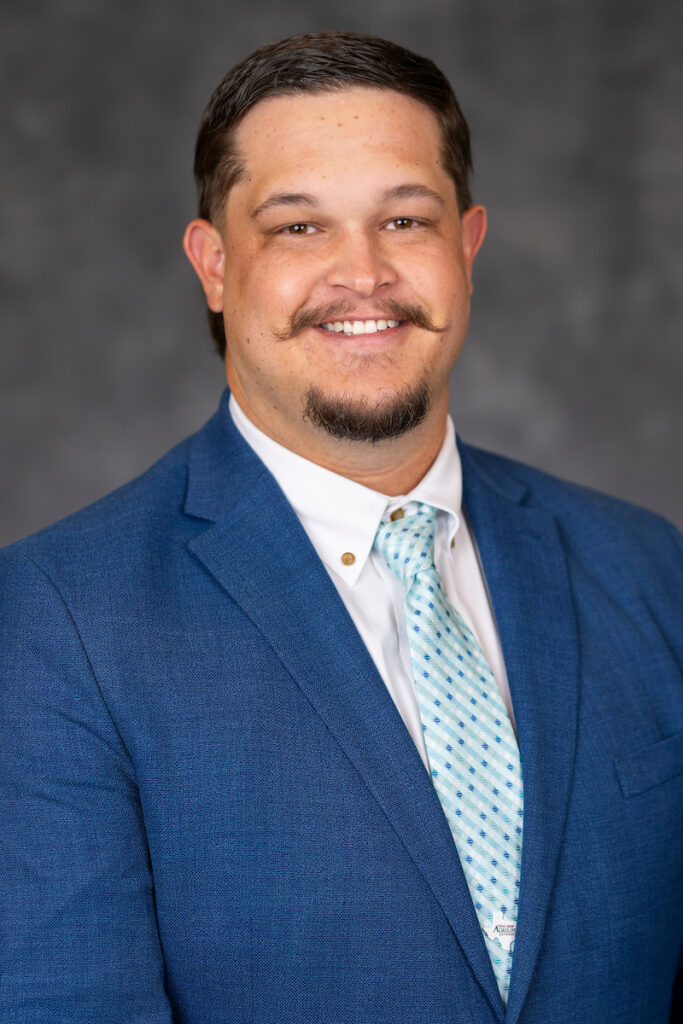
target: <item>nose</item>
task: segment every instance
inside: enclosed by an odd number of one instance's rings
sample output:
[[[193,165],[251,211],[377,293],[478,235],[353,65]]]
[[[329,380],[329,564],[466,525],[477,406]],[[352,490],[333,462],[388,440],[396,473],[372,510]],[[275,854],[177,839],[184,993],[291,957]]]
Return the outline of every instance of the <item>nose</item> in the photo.
[[[328,285],[337,289],[343,289],[365,298],[371,297],[379,290],[397,281],[397,273],[382,250],[381,242],[372,231],[359,230],[344,234],[338,241],[327,277]]]

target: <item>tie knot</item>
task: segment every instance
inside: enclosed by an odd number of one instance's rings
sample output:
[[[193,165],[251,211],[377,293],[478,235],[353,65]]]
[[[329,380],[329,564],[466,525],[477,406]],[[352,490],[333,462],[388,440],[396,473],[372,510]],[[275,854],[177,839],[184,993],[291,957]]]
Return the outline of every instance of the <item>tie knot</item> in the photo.
[[[405,586],[409,587],[412,579],[419,571],[434,568],[434,544],[436,509],[432,506],[420,503],[415,513],[387,523],[381,523],[377,531],[374,544],[375,548],[384,559],[387,565]]]

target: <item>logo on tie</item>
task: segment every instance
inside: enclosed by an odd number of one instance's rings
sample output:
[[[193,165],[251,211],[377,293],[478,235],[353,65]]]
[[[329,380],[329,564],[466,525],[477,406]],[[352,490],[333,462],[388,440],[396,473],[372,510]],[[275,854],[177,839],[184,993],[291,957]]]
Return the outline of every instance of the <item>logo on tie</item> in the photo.
[[[494,913],[493,921],[486,925],[484,925],[484,929],[490,940],[498,940],[506,951],[510,952],[515,939],[516,927],[516,922],[509,920],[499,913]]]

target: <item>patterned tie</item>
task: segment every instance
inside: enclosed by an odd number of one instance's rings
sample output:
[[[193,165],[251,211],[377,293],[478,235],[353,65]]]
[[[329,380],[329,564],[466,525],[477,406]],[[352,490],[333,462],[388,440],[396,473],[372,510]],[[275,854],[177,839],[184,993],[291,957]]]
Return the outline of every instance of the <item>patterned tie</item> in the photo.
[[[406,517],[395,512],[390,523],[381,523],[374,542],[377,550],[406,589],[405,610],[415,682],[431,776],[452,834],[482,929],[503,1002],[507,1003],[517,911],[521,859],[523,800],[521,770],[517,741],[493,675],[476,638],[444,594],[434,562],[435,508],[419,504],[417,513]]]

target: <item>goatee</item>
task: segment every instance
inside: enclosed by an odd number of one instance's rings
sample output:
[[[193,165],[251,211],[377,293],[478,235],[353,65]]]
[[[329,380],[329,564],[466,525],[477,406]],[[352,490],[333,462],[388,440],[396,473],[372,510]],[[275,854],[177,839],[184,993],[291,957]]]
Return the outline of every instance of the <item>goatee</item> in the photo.
[[[395,396],[389,404],[375,406],[364,400],[351,401],[342,394],[331,397],[327,396],[318,388],[310,388],[304,398],[304,418],[337,439],[375,444],[385,440],[398,438],[419,425],[423,420],[429,408],[429,389],[424,383],[413,388],[407,388]]]

